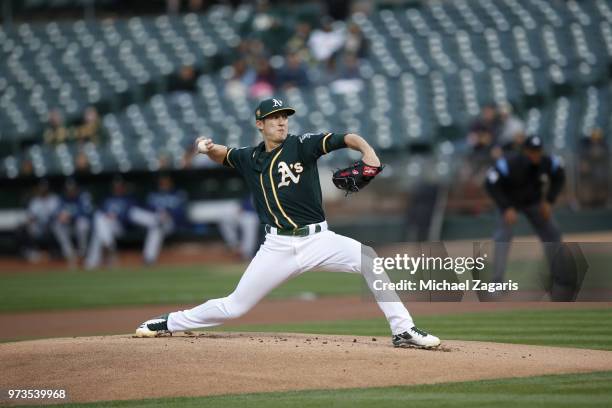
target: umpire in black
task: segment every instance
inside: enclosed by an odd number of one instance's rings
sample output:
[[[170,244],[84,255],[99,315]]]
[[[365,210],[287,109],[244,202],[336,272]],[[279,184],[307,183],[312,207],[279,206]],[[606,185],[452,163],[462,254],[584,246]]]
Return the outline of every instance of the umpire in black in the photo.
[[[495,242],[495,253],[493,282],[503,282],[507,259],[513,234],[513,225],[517,222],[518,213],[522,211],[543,243],[545,252],[551,266],[552,258],[562,239],[560,230],[555,223],[552,216],[552,206],[563,188],[565,177],[563,166],[558,158],[544,153],[541,138],[537,136],[530,136],[525,140],[521,152],[509,154],[497,160],[495,164],[488,170],[485,183],[485,188],[496,204],[499,210],[499,215],[496,229],[493,238]]]

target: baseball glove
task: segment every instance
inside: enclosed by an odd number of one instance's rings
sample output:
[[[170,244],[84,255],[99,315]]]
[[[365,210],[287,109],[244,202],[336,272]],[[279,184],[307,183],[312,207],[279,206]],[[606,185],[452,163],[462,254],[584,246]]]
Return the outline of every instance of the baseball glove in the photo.
[[[384,166],[377,167],[375,166],[370,166],[366,164],[361,160],[359,160],[346,168],[335,171],[332,178],[333,183],[337,188],[345,191],[346,195],[359,191],[369,184],[371,180],[383,170]]]

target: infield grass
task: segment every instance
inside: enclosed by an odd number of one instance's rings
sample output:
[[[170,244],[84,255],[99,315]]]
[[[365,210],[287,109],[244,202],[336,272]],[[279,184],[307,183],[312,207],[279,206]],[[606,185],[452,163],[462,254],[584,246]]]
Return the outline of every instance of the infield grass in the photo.
[[[99,270],[93,271],[62,271],[15,273],[0,273],[0,312],[70,309],[155,304],[200,303],[204,299],[225,296],[234,289],[247,265],[205,265],[203,266],[161,266],[148,268]],[[347,295],[360,293],[363,280],[360,275],[339,273],[315,273],[304,274],[283,284],[268,296],[272,298],[286,298],[295,297],[308,293],[318,296]]]
[[[609,407],[612,403],[612,372],[598,372],[585,374],[556,375],[532,377],[397,387],[333,390],[298,391],[277,393],[264,393],[192,398],[181,398],[104,402],[100,403],[57,405],[65,407],[127,407],[131,408],[150,407],[240,407],[284,408],[323,407],[382,407],[415,408],[494,407],[499,408],[534,407],[538,408],[559,407]]]
[[[234,289],[247,265],[243,264],[194,265],[117,268],[91,271],[69,271],[63,270],[39,272],[4,272],[0,274],[0,312],[73,309],[103,307],[163,304],[185,304],[200,303],[204,299],[226,296]],[[363,293],[366,284],[360,274],[308,272],[288,281],[267,296],[274,298],[290,298],[304,295],[327,296],[356,295]],[[532,287],[529,279],[536,280],[537,262],[529,264],[519,260],[509,263],[508,276],[520,278],[524,288]],[[601,267],[591,268],[589,275],[594,281],[591,286],[599,287],[603,270],[608,280],[608,269]],[[592,257],[591,266],[595,265]]]
[[[421,316],[414,319],[419,327],[443,339],[468,340],[583,348],[607,350],[612,350],[612,308],[585,310],[527,310],[484,312],[444,315]],[[266,325],[242,325],[231,329],[237,331],[282,332],[297,332],[301,333],[379,336],[390,335],[387,321],[382,317],[377,319],[297,323]],[[212,330],[227,330],[227,328],[220,327]]]

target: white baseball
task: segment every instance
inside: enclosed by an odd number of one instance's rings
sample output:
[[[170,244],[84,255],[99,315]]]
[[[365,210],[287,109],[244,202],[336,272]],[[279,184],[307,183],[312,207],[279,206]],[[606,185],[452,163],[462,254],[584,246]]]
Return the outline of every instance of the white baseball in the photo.
[[[209,139],[204,138],[197,143],[197,148],[199,153],[205,154],[208,153],[208,149],[207,143],[211,140]]]

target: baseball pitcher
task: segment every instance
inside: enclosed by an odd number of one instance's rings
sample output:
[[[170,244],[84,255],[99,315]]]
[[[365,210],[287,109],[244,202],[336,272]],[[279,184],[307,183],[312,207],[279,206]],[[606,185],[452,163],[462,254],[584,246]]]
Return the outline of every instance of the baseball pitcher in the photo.
[[[178,311],[145,321],[135,330],[138,337],[152,337],[169,333],[219,325],[244,314],[271,291],[285,281],[313,269],[362,274],[362,247],[356,240],[336,234],[328,229],[322,204],[322,196],[317,166],[318,158],[335,150],[347,147],[362,153],[362,160],[352,167],[336,172],[333,183],[349,192],[355,192],[362,188],[382,170],[379,159],[370,145],[360,135],[331,133],[288,135],[288,119],[296,111],[279,99],[268,99],[261,102],[255,110],[255,124],[264,140],[256,147],[232,148],[216,144],[210,139],[202,137],[196,140],[198,150],[217,162],[233,168],[240,172],[254,196],[255,208],[265,227],[266,235],[265,240],[246,270],[234,291],[226,297],[212,300],[188,310]],[[377,303],[390,324],[393,344],[397,347],[436,347],[441,343],[438,338],[416,328],[407,309],[397,297],[397,301]]]

